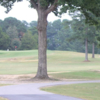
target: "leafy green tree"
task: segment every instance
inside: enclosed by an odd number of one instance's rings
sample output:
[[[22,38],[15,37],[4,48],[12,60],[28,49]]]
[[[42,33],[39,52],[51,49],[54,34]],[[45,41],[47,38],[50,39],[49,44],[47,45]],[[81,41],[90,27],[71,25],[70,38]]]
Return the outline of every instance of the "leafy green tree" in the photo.
[[[95,36],[97,44],[97,48],[100,48],[100,25],[98,25],[96,32],[96,38]],[[100,53],[99,49],[98,52],[99,53]]]
[[[8,35],[2,31],[2,28],[0,26],[0,48],[1,50],[5,50],[9,48],[10,39]]]
[[[6,32],[10,39],[10,45],[9,45],[9,49],[14,50],[15,49],[15,46],[14,45],[15,45],[15,42],[17,43],[18,41],[17,40],[19,40],[18,33],[16,26],[11,26],[7,30]],[[16,38],[18,39],[16,40]],[[16,41],[17,41],[17,42]]]
[[[37,21],[31,21],[33,22],[29,23],[28,32],[32,34],[32,35],[37,34],[38,34],[37,25]]]
[[[52,23],[52,25],[54,28],[56,32],[56,33],[60,31],[62,27],[62,23],[60,19],[56,20]]]
[[[55,31],[55,27],[54,27],[52,22],[48,22],[47,31],[47,38],[49,38],[55,35],[56,34],[58,33]]]
[[[95,58],[95,45],[97,45],[97,38],[96,40],[97,32],[96,27],[97,26],[94,25],[90,26],[90,30],[91,32],[90,37],[89,41],[90,39],[90,44],[92,44],[92,58]]]
[[[56,43],[55,45],[56,41],[55,40],[58,32],[60,31],[62,27],[62,23],[61,20],[55,20],[55,21],[51,23],[51,22],[48,23],[47,30],[47,37],[48,41],[47,48],[51,50],[55,50],[56,48]]]
[[[68,41],[66,41],[68,37],[69,38],[72,34],[69,29],[65,29],[65,31],[63,28],[62,30],[57,33],[59,34],[57,34],[55,39],[56,47],[57,50],[64,50],[71,51],[72,49],[72,47],[73,43]]]
[[[28,30],[32,35],[37,34],[38,34],[37,28],[35,27],[30,27]]]
[[[3,30],[3,22],[4,21],[0,20],[0,26]]]
[[[26,29],[30,26],[28,22],[24,20],[21,22],[25,25]]]
[[[20,49],[21,45],[21,40],[20,42],[19,38],[15,38],[11,41],[11,45],[10,45],[13,50],[17,50]]]
[[[21,48],[22,50],[26,50],[37,49],[37,45],[38,47],[37,43],[38,44],[37,42],[37,38],[38,38],[36,34],[33,36],[32,34],[28,33],[26,33],[23,37],[21,41],[22,43]]]
[[[73,26],[73,30],[75,33],[72,37],[71,39],[74,40],[75,39],[79,39],[82,41],[80,42],[85,42],[85,61],[88,61],[88,43],[92,43],[90,44],[94,43],[93,44],[95,43],[95,27],[93,26],[91,26],[85,23],[84,20],[78,21],[80,20],[74,20]],[[94,51],[92,52],[94,53]],[[93,49],[94,49],[94,48],[93,47]],[[94,55],[95,54],[93,54],[93,55]]]
[[[16,26],[10,26],[6,31],[6,32],[9,36],[11,40],[15,38],[18,38],[18,32]]]
[[[18,33],[22,32],[26,32],[26,26],[20,21],[15,18],[11,17],[7,17],[9,18],[5,18],[3,24],[3,29],[6,33],[6,30],[10,27],[11,27],[15,26],[17,29]]]
[[[32,27],[36,27],[37,25],[37,21],[33,21],[29,23],[29,26]]]
[[[59,22],[57,23],[58,27],[60,26],[62,27],[58,30],[60,31],[55,32],[57,31],[55,31],[56,29],[51,22],[51,26],[52,26],[50,29],[50,25],[47,32],[49,31],[49,32],[53,33],[54,31],[54,34],[50,34],[52,35],[48,37],[48,49],[55,50],[63,50],[74,51],[83,52],[84,47],[80,41],[78,40],[73,41],[75,42],[71,41],[67,41],[73,34],[74,36],[74,33],[71,27],[71,25],[73,21],[65,20],[63,20],[60,24]],[[54,28],[55,29],[52,28],[53,26]],[[78,48],[79,47],[81,48]]]
[[[79,39],[83,42],[85,42],[85,61],[88,61],[88,27],[84,22],[84,20],[78,21],[79,20],[75,20],[73,24],[73,31],[76,33],[72,36],[72,40],[75,39]]]

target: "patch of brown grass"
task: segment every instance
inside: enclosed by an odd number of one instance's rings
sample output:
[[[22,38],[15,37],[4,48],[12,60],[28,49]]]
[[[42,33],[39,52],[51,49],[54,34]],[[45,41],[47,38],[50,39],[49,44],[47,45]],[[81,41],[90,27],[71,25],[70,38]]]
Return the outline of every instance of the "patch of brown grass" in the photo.
[[[30,79],[34,77],[36,75],[34,74],[26,74],[28,75],[24,74],[26,75],[22,74],[24,75],[0,75],[0,79],[1,81],[12,80],[19,80]]]
[[[0,100],[8,100],[8,99],[1,97],[0,96]]]

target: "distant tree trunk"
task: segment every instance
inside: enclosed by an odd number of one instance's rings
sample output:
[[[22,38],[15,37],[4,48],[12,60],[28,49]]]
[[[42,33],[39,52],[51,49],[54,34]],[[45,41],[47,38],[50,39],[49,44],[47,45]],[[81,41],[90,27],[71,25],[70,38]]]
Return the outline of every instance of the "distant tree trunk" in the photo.
[[[88,61],[88,40],[86,38],[85,43],[85,61]]]
[[[92,47],[92,58],[96,58],[95,57],[94,51],[95,52],[94,50],[95,44],[93,42]]]

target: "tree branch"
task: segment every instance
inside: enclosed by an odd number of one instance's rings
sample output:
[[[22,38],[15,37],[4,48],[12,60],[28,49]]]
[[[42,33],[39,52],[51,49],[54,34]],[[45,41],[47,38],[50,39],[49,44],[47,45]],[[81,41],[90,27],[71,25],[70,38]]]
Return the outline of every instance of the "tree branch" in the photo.
[[[30,0],[31,3],[37,11],[38,8],[38,5],[36,4],[34,0]]]
[[[54,11],[57,6],[57,4],[58,0],[55,0],[53,4],[46,10],[46,14],[48,14],[53,11]]]

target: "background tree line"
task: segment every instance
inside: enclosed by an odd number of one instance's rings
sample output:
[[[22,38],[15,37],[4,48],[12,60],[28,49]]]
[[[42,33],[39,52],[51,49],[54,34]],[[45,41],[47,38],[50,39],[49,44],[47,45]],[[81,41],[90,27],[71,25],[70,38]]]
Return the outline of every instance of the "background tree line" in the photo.
[[[34,25],[31,23],[28,24],[28,23],[24,21],[20,22],[22,21],[16,19],[16,18],[9,17],[9,18],[4,19],[4,21],[0,20],[0,31],[1,29],[0,34],[1,35],[3,34],[2,38],[0,38],[0,42],[1,40],[0,45],[3,45],[1,46],[0,47],[0,49],[3,50],[9,49],[12,50],[18,49],[19,50],[24,50],[37,49],[37,40],[38,36],[37,35],[37,31],[35,31],[36,29],[36,25]]]
[[[52,50],[65,50],[70,51],[85,52],[85,37],[88,37],[88,52],[91,53],[92,53],[92,44],[95,43],[95,53],[100,53],[100,51],[98,47],[98,39],[97,41],[96,37],[99,32],[94,26],[90,26],[83,21],[85,20],[80,20],[82,21],[75,19],[71,20],[67,20],[65,19],[61,21],[60,19],[52,22],[48,22],[47,31],[47,49]],[[3,20],[4,21],[0,20],[0,36],[3,38],[0,38],[0,49],[3,50],[9,49],[11,50],[15,50],[16,45],[18,50],[23,50],[38,49],[38,38],[37,25],[37,21],[33,21],[29,23],[25,21],[20,21],[15,18],[10,17],[5,19]],[[87,35],[84,33],[88,33]]]

